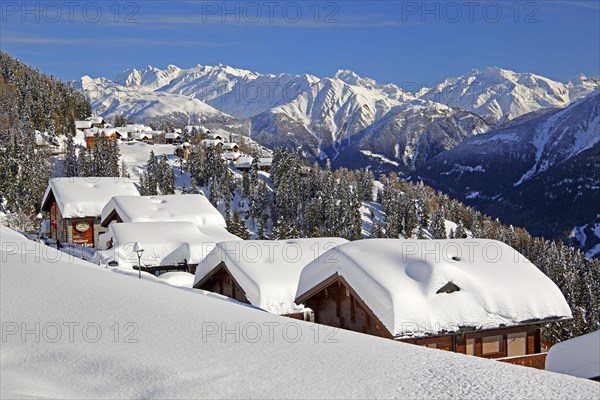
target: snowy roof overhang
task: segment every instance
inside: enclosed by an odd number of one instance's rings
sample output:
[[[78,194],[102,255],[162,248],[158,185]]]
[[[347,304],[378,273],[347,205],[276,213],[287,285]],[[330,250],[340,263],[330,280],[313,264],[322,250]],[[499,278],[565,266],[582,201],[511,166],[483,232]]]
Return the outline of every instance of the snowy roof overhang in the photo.
[[[308,299],[333,277],[341,277],[388,330],[394,337],[425,336],[441,332],[451,332],[471,327],[475,329],[488,329],[571,317],[571,313],[564,297],[556,285],[537,268],[512,248],[501,242],[481,239],[443,240],[368,239],[347,243],[336,248],[333,253],[307,265],[300,278],[295,300],[299,303]]]

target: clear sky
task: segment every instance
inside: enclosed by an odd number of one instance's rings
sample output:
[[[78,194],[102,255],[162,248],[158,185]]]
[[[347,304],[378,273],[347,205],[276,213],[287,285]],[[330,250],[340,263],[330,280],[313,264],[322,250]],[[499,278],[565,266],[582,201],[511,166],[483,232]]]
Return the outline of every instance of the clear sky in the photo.
[[[566,82],[580,73],[600,77],[600,2],[592,0],[494,1],[288,1],[225,2],[221,1],[79,1],[29,2],[4,0],[1,4],[0,48],[47,73],[65,79],[76,79],[83,75],[113,77],[125,68],[152,65],[163,68],[172,63],[186,69],[197,64],[210,65],[221,63],[264,73],[310,73],[320,77],[333,75],[337,69],[349,69],[383,83],[431,85],[446,78],[489,66],[498,66],[521,72],[533,72]]]

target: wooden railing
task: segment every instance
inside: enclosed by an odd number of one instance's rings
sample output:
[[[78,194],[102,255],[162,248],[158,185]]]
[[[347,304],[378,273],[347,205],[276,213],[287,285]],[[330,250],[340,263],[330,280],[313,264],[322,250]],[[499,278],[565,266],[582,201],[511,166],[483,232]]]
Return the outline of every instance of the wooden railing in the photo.
[[[496,359],[498,361],[518,365],[539,369],[545,369],[545,364],[547,353],[536,353],[538,354],[523,355],[525,356],[508,357]]]

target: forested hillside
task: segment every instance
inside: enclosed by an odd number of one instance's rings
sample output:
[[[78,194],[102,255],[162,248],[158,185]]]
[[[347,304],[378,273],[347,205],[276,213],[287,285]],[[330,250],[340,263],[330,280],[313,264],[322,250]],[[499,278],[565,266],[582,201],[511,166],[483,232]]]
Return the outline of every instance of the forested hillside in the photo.
[[[50,155],[44,146],[39,146],[36,140],[36,131],[45,132],[51,137],[61,134],[72,135],[75,131],[74,121],[90,116],[90,103],[86,96],[65,83],[43,74],[12,57],[4,52],[0,53],[0,212],[7,214],[12,226],[31,230],[44,191],[52,170]]]

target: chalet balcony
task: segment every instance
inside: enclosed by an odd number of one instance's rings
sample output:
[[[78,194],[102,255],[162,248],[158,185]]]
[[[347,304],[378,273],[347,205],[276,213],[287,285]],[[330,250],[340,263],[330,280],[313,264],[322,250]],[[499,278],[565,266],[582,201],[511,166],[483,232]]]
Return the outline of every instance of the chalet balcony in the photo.
[[[547,353],[535,353],[537,354],[532,354],[520,356],[508,357],[501,358],[495,359],[498,361],[518,365],[539,369],[544,370],[546,361]]]

